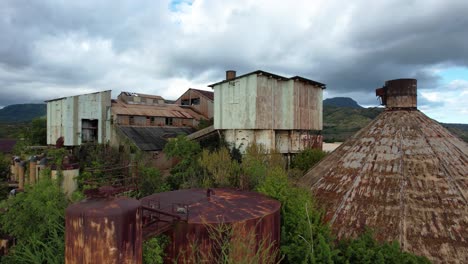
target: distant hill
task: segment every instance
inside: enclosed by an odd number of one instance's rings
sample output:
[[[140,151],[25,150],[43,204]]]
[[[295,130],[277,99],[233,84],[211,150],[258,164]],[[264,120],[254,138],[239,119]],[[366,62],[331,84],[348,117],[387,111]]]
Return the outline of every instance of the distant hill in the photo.
[[[324,100],[323,103],[324,106],[330,106],[345,107],[358,109],[362,109],[363,107],[361,106],[355,101],[351,98],[347,97],[336,97],[332,98],[329,98]]]
[[[338,100],[334,98],[324,100],[323,109],[323,129],[322,133],[326,142],[343,142],[359,130],[368,124],[384,110],[383,108],[363,108],[356,103],[352,98],[343,98],[343,97]],[[440,123],[453,133],[468,143],[468,124],[452,124]],[[347,106],[338,106],[334,104],[338,101],[339,103],[348,101]],[[324,102],[328,100],[328,103]],[[353,107],[350,105],[356,105]]]
[[[33,118],[39,117],[46,116],[47,110],[46,104],[16,104],[7,106],[0,110],[0,123],[13,123],[30,122]]]

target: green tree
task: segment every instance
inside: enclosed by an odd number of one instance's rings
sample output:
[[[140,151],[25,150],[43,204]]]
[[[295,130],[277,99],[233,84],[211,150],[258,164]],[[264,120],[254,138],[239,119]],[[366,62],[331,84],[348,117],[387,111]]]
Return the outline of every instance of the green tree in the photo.
[[[47,122],[46,118],[42,117],[38,118],[36,118],[32,120],[31,125],[31,129],[30,129],[28,134],[29,140],[31,145],[43,145],[41,146],[47,145]]]
[[[197,142],[188,140],[185,136],[180,135],[176,138],[169,140],[164,149],[164,152],[168,158],[175,158],[180,161],[171,170],[171,175],[168,179],[168,182],[173,189],[192,187],[196,187],[201,185],[201,180],[202,170],[198,162],[201,151],[201,147]]]
[[[239,179],[240,167],[238,162],[232,159],[229,151],[225,146],[219,149],[211,152],[206,149],[203,150],[201,156],[199,160],[201,167],[205,170],[204,187],[239,187]]]
[[[167,236],[161,235],[160,236],[154,237],[148,240],[143,243],[143,263],[146,264],[162,264],[164,263],[164,259],[165,253],[164,251],[166,247],[169,243],[169,240]]]
[[[138,176],[139,180],[138,185],[139,195],[137,196],[142,197],[147,196],[156,193],[166,191],[170,189],[168,185],[164,180],[159,170],[155,168],[150,167],[146,167],[140,166]]]
[[[291,167],[299,169],[304,173],[306,172],[317,163],[326,156],[326,152],[323,151],[318,149],[308,148],[302,151],[294,156],[291,163]]]

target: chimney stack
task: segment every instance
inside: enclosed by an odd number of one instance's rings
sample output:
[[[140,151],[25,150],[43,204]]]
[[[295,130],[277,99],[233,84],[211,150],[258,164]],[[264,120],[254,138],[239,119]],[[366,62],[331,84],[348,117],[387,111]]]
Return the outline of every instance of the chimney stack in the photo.
[[[236,78],[236,71],[232,70],[227,70],[226,73],[226,80],[231,80],[235,78]]]
[[[390,109],[402,109],[413,110],[417,109],[417,79],[395,79],[393,80],[386,81],[384,87],[376,89],[376,96],[381,97],[381,104],[385,106]]]

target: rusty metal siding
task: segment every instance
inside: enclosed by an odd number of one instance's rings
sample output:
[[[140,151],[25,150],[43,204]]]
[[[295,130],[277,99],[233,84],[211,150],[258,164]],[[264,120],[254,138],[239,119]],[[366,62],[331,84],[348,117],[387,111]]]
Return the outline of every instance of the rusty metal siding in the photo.
[[[300,81],[294,81],[294,118],[293,116],[294,124],[294,129],[305,130],[322,130],[322,99],[323,93],[321,88],[313,86],[304,82]]]
[[[66,209],[65,263],[70,264],[114,263],[123,264],[134,264],[142,263],[142,248],[141,205],[139,201],[128,198],[108,198],[110,199],[89,200],[71,205]]]
[[[311,187],[318,200],[327,210],[326,218],[331,221],[333,231],[340,238],[358,235],[366,226],[374,229],[378,239],[387,241],[398,240],[403,249],[426,256],[435,263],[468,263],[468,241],[466,237],[468,231],[468,144],[452,134],[440,125],[417,110],[387,110],[372,122],[326,157],[303,177],[302,184]]]
[[[215,129],[255,129],[318,130],[322,130],[322,88],[302,81],[288,80],[283,80],[263,75],[249,75],[230,82],[225,82],[214,86],[215,96]]]

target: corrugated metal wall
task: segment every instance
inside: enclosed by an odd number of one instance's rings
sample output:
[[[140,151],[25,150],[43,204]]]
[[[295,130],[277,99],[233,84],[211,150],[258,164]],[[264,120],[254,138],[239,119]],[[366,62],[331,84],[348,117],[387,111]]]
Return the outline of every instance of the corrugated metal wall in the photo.
[[[47,102],[47,144],[55,144],[58,138],[64,136],[64,146],[73,146],[82,144],[82,119],[98,120],[98,143],[104,143],[110,139],[110,117],[111,91],[104,91],[102,92],[68,97]]]
[[[214,123],[215,129],[264,129],[287,130],[322,130],[322,88],[301,81],[287,80],[281,80],[261,75],[250,75],[245,77],[228,82],[222,83],[214,87],[215,97],[215,112]]]

